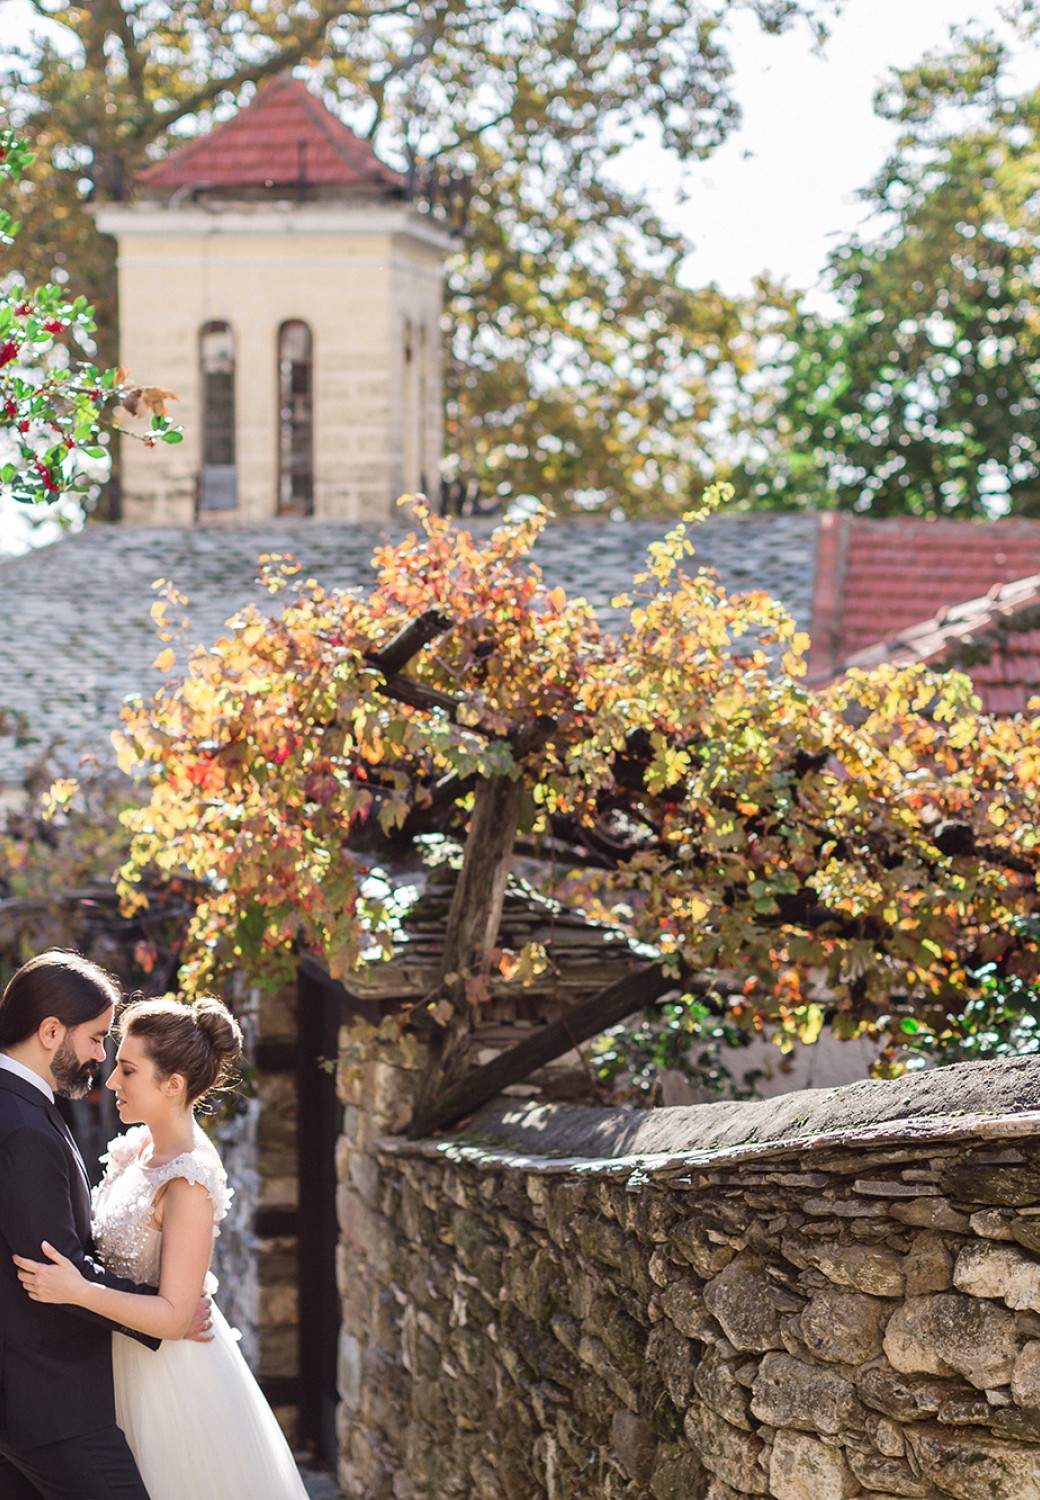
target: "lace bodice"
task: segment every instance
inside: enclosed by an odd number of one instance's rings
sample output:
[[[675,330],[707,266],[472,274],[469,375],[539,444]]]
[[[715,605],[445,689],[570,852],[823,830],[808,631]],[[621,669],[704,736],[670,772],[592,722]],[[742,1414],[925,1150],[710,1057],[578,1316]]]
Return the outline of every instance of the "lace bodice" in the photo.
[[[178,1177],[205,1186],[213,1203],[214,1235],[219,1234],[218,1222],[227,1214],[232,1194],[219,1158],[198,1129],[195,1148],[158,1167],[145,1167],[141,1158],[148,1145],[147,1127],[138,1126],[113,1140],[103,1161],[107,1163],[105,1176],[93,1194],[93,1234],[100,1259],[109,1270],[144,1285],[158,1286],[163,1234],[152,1223],[154,1198],[162,1185]]]

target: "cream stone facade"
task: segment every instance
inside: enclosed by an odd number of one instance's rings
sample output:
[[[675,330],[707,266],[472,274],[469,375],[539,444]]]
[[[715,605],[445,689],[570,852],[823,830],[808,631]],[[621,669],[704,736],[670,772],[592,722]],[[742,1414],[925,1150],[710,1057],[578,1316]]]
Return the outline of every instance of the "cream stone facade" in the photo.
[[[184,442],[148,450],[124,438],[122,459],[123,519],[130,523],[159,525],[262,520],[280,515],[280,477],[285,464],[284,378],[280,377],[280,344],[286,324],[301,323],[310,331],[313,473],[310,504],[289,513],[357,521],[389,518],[397,496],[437,485],[443,445],[442,312],[443,265],[453,240],[440,223],[405,201],[362,199],[356,202],[234,201],[177,204],[176,195],[167,206],[152,201],[108,205],[97,213],[98,227],[118,240],[121,361],[136,381],[168,387],[178,398],[170,410],[184,429]],[[233,464],[224,465],[216,501],[203,482],[207,418],[202,353],[203,330],[223,325],[233,359]]]

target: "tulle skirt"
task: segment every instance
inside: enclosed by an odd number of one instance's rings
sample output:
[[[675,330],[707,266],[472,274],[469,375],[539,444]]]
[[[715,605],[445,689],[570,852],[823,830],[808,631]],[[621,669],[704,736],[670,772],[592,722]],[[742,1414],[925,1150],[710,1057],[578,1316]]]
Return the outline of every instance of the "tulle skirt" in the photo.
[[[308,1500],[285,1437],[239,1350],[236,1337],[214,1303],[212,1313],[214,1339],[210,1342],[166,1341],[155,1351],[121,1334],[113,1334],[113,1364],[117,1420],[125,1434],[151,1500]]]

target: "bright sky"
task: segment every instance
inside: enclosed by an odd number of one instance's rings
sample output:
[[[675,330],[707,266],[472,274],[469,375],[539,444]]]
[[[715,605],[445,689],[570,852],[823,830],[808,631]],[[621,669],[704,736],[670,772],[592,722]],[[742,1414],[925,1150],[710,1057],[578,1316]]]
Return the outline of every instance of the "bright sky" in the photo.
[[[864,211],[855,194],[879,169],[894,139],[894,128],[873,116],[874,89],[893,66],[908,66],[946,43],[951,26],[974,20],[999,27],[997,0],[847,0],[822,53],[815,53],[804,28],[780,37],[762,36],[751,17],[742,14],[732,28],[737,94],[745,114],[741,129],[709,162],[682,170],[650,141],[626,153],[617,172],[626,185],[651,184],[655,209],[694,243],[685,274],[690,286],[715,281],[727,292],[743,293],[756,273],[766,270],[798,287],[813,287],[834,244],[864,224]],[[12,43],[27,33],[33,16],[27,0],[0,0],[0,42]],[[0,552],[27,545],[25,530],[0,516]],[[1022,55],[1019,68],[1022,84],[1040,81],[1040,48]]]
[[[845,0],[844,13],[832,22],[830,38],[821,53],[816,53],[802,27],[780,37],[764,36],[746,13],[734,27],[735,93],[743,111],[743,126],[709,161],[680,172],[663,152],[648,145],[626,157],[625,183],[653,182],[654,207],[695,244],[685,271],[690,286],[714,281],[733,295],[748,290],[753,277],[764,269],[805,289],[815,284],[831,247],[864,224],[864,208],[855,195],[878,171],[895,139],[896,129],[873,114],[873,94],[892,68],[911,66],[929,51],[945,47],[951,27],[975,20],[1001,31],[996,0]],[[1040,80],[1038,49],[1032,48],[1017,64],[1023,85]]]

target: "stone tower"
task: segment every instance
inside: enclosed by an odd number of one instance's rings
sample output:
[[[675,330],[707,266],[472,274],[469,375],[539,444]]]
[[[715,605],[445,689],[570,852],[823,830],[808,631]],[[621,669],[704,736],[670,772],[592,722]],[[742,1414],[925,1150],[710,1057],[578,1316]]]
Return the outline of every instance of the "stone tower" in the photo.
[[[173,389],[185,440],[145,453],[135,441],[123,440],[123,519],[129,523],[187,525],[198,521],[259,521],[283,515],[382,521],[399,494],[437,486],[443,439],[441,319],[444,258],[453,241],[442,224],[410,203],[405,183],[295,78],[285,75],[270,82],[235,116],[141,172],[135,202],[104,206],[97,214],[98,227],[118,240],[122,364],[136,380]]]

